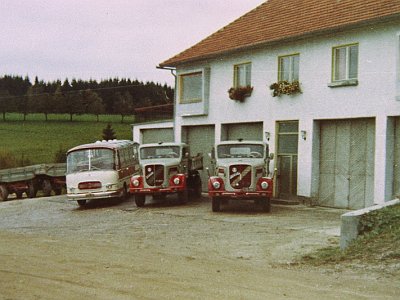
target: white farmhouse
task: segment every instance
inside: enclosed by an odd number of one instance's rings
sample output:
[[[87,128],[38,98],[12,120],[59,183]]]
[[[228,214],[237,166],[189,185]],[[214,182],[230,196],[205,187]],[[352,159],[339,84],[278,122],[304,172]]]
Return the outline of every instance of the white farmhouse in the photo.
[[[137,142],[173,139],[178,142],[190,143],[193,152],[208,153],[215,142],[240,138],[269,141],[271,152],[275,153],[274,166],[277,170],[274,197],[287,199],[294,198],[311,200],[318,205],[356,209],[386,202],[400,194],[400,0],[269,0],[192,47],[161,63],[159,67],[173,69],[176,75],[176,92],[174,120],[170,122],[134,126],[134,138]]]

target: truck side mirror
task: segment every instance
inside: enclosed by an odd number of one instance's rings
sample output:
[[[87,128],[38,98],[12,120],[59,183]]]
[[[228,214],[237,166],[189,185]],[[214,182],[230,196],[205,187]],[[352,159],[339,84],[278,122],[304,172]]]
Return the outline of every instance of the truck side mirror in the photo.
[[[274,159],[274,153],[270,153],[269,155],[269,159],[272,160]]]

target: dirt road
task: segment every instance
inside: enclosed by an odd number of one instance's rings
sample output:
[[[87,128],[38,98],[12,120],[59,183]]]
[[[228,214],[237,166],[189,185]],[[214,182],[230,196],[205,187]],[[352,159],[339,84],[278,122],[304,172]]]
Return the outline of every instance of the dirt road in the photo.
[[[16,200],[0,203],[0,299],[397,299],[400,294],[399,279],[382,273],[328,267],[322,268],[293,266],[291,262],[298,256],[320,247],[338,243],[341,210],[295,206],[272,206],[272,213],[263,213],[251,203],[237,203],[223,207],[222,213],[212,213],[210,201],[206,198],[180,206],[171,199],[167,202],[151,203],[143,208],[137,209],[133,201],[90,203],[86,209],[79,208],[75,202],[67,202],[65,195],[57,197]]]

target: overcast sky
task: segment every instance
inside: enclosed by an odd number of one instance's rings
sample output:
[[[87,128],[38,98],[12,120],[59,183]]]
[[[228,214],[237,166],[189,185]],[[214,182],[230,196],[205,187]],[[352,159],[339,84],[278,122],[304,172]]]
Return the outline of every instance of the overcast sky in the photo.
[[[173,84],[173,78],[169,71],[155,69],[158,64],[193,45],[262,3],[265,0],[85,0],[0,0],[0,76],[7,74],[11,75],[28,76],[33,81],[35,76],[46,81],[70,79],[74,78],[86,80],[92,78],[98,80],[114,77],[127,78],[164,83]]]

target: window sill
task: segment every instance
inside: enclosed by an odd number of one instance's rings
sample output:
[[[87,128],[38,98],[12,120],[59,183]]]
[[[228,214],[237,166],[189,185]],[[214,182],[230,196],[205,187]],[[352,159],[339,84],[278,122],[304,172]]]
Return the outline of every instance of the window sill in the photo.
[[[186,114],[182,114],[181,117],[185,118],[196,117],[207,116],[207,114],[205,113],[190,113]]]
[[[345,80],[337,81],[329,83],[328,82],[328,87],[334,88],[336,87],[353,86],[357,86],[358,84],[358,80],[356,79],[352,79],[350,80]]]
[[[190,100],[179,100],[179,104],[189,104],[198,103],[202,102],[202,99],[192,99]]]

